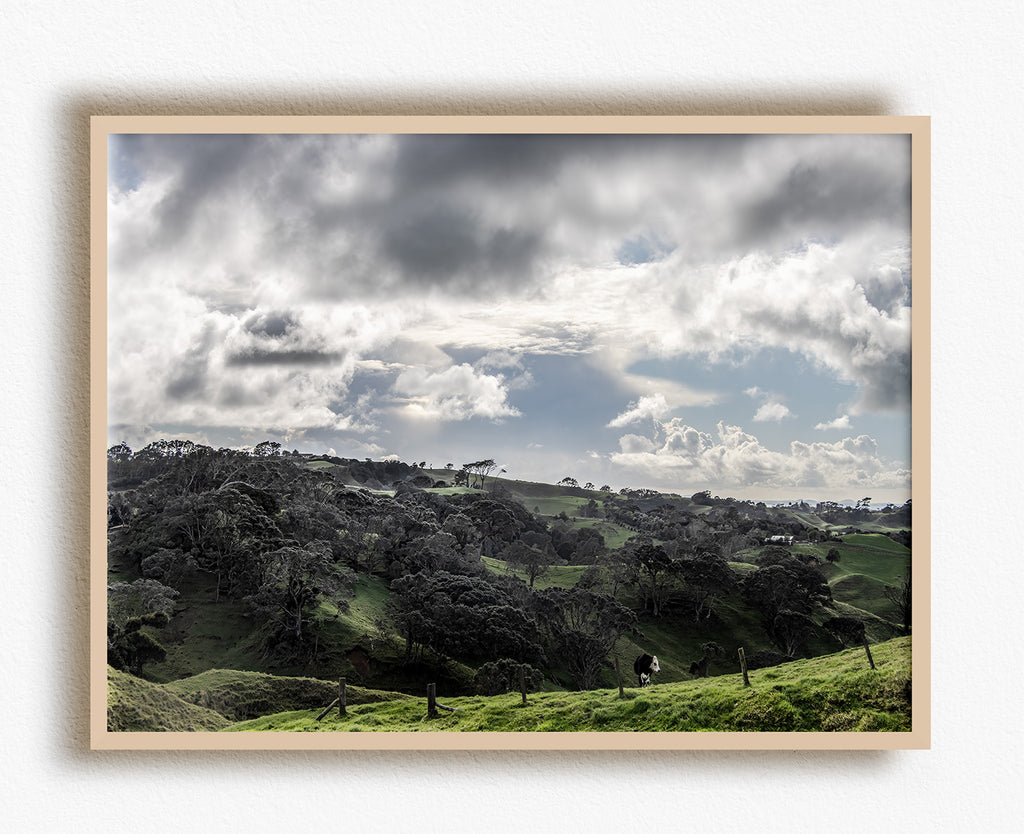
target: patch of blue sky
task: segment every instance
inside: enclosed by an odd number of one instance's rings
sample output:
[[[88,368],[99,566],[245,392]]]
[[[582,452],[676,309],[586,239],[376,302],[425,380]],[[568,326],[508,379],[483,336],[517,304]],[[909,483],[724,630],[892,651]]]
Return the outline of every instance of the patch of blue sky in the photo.
[[[641,235],[624,240],[614,255],[620,263],[627,266],[649,263],[663,258],[672,251],[672,247],[667,246],[648,236]]]
[[[638,362],[629,368],[630,372],[651,378],[679,382],[698,389],[724,392],[720,400],[712,406],[680,409],[671,414],[698,429],[714,434],[717,422],[740,426],[770,448],[785,452],[793,439],[806,442],[833,441],[847,435],[866,433],[858,428],[862,418],[851,418],[851,430],[819,430],[815,426],[831,422],[845,415],[858,395],[857,386],[841,381],[802,357],[784,349],[763,349],[745,357],[713,362],[706,357],[681,356],[669,359],[649,359]],[[769,403],[780,403],[789,412],[779,420],[754,420],[760,409]],[[873,419],[876,428],[887,422]],[[893,422],[905,425],[905,419]]]
[[[134,191],[144,178],[144,173],[135,163],[135,157],[125,152],[123,148],[123,138],[119,135],[109,135],[108,140],[108,181],[112,183],[122,192]]]

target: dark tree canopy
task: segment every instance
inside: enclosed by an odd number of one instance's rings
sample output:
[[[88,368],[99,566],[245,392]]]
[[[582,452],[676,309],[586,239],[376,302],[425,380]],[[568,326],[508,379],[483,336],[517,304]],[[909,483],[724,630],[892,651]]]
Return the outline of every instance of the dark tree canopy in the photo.
[[[634,613],[609,596],[578,587],[570,589],[552,588],[538,593],[536,606],[539,622],[553,654],[565,662],[573,683],[579,690],[594,689],[601,670],[613,646],[622,634],[634,627],[636,620]]]
[[[709,551],[701,551],[692,556],[678,561],[678,570],[684,582],[684,594],[693,612],[695,622],[709,619],[713,612],[716,599],[730,591],[736,584],[735,575],[724,558]]]

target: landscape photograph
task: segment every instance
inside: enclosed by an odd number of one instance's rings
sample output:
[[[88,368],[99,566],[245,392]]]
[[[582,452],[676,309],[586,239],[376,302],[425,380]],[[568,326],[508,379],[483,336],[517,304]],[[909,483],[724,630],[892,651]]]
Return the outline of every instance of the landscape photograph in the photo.
[[[221,130],[194,118],[182,129],[140,131],[112,118],[100,135],[105,310],[102,474],[106,512],[100,567],[106,611],[94,614],[93,653],[105,651],[103,724],[108,735],[197,734],[207,747],[232,747],[234,735],[306,739],[402,736],[410,746],[460,734],[657,734],[682,739],[770,734],[892,735],[894,747],[921,725],[913,706],[914,570],[929,554],[913,544],[912,445],[922,440],[912,399],[912,253],[913,130],[884,119],[857,131],[502,130],[333,131]]]

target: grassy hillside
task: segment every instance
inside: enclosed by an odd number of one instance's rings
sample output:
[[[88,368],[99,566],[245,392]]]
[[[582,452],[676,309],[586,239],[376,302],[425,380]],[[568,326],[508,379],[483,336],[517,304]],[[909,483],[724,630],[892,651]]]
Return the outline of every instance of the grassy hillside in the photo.
[[[338,696],[338,683],[308,678],[286,677],[257,673],[216,669],[163,685],[163,689],[174,694],[191,703],[211,709],[229,719],[236,721],[299,708],[320,709]],[[346,699],[349,704],[377,703],[382,701],[406,699],[412,697],[399,693],[374,690],[356,686],[346,685]]]
[[[578,582],[587,566],[551,566],[545,574],[536,578],[533,588],[541,590],[553,587],[560,587],[567,588],[572,587]],[[482,557],[484,564],[490,572],[498,574],[510,573],[528,582],[528,578],[523,570],[511,566],[505,561],[490,557]]]
[[[900,638],[872,647],[877,669],[869,669],[862,648],[750,672],[751,687],[744,687],[739,674],[679,683],[655,685],[646,689],[630,688],[620,700],[617,689],[532,694],[524,706],[519,694],[491,697],[446,698],[439,691],[439,701],[458,710],[427,719],[424,698],[352,706],[344,718],[335,711],[318,723],[315,710],[293,711],[235,724],[228,731],[297,731],[302,732],[423,731],[614,731],[910,731],[910,638]]]
[[[165,684],[155,684],[108,667],[108,728],[113,731],[206,731],[222,729],[231,722],[297,709],[314,709],[318,712],[338,695],[338,683],[308,678],[286,677],[244,671],[215,669]],[[346,701],[353,705],[411,698],[401,693],[367,689],[359,686],[346,686]]]
[[[843,537],[843,542],[793,546],[795,551],[813,553],[823,560],[822,571],[830,583],[834,599],[851,605],[888,620],[895,620],[897,616],[895,608],[885,597],[885,586],[899,586],[910,568],[911,550],[881,534],[851,534]],[[828,551],[834,547],[840,552],[840,560],[834,564],[824,561]]]
[[[218,597],[215,576],[185,568],[171,579],[179,595],[166,628],[144,627],[167,651],[162,663],[147,662],[143,674],[152,684],[127,676],[111,675],[111,719],[121,729],[200,729],[263,715],[318,708],[333,698],[339,676],[347,679],[353,708],[388,699],[400,691],[419,698],[428,680],[449,696],[474,692],[475,666],[501,658],[449,644],[453,657],[441,656],[421,640],[409,661],[404,637],[391,620],[389,577],[419,571],[442,555],[470,576],[480,570],[473,552],[460,561],[451,554],[430,551],[437,543],[423,532],[440,528],[445,511],[470,504],[461,496],[481,490],[439,485],[426,496],[387,498],[404,479],[424,484],[422,471],[396,462],[385,463],[308,460],[300,490],[286,488],[295,470],[290,462],[259,462],[250,474],[262,491],[247,485],[257,498],[217,512],[236,514],[242,531],[251,517],[300,541],[314,534],[312,508],[302,503],[311,482],[338,496],[331,529],[376,530],[381,517],[386,562],[376,575],[358,574],[349,600],[328,594],[305,612],[304,642],[283,639],[273,624],[246,603],[240,581]],[[758,544],[764,534],[748,532],[757,521],[710,506],[697,507],[690,499],[638,490],[625,495],[557,485],[489,478],[484,492],[514,497],[539,518],[532,525],[536,530],[553,521],[553,540],[571,547],[564,525],[597,530],[610,550],[621,548],[637,529],[682,540],[680,554],[697,541],[714,550],[718,541],[728,542],[732,569],[738,579],[754,570],[761,545],[734,552],[737,542]],[[724,652],[710,661],[710,675],[734,675],[738,646],[762,665],[781,661],[760,617],[736,587],[720,596],[713,616],[696,623],[682,581],[675,575],[666,584],[660,618],[652,617],[635,579],[616,582],[618,600],[637,614],[636,627],[620,637],[597,680],[597,686],[614,687],[616,659],[625,681],[632,682],[632,660],[643,651],[660,656],[660,685],[704,685],[690,673],[690,663],[702,659],[704,643],[715,642]],[[840,645],[822,626],[830,616],[848,616],[863,622],[873,643],[897,636],[896,609],[885,597],[886,586],[898,585],[909,569],[910,550],[882,534],[846,533],[843,542],[799,543],[791,551],[819,559],[835,602],[813,612],[814,629],[797,655],[822,656]],[[217,547],[203,501],[222,500],[209,489],[202,501],[183,504],[203,536],[197,546],[182,531],[177,494],[168,487],[177,475],[193,477],[192,469],[166,462],[168,481],[148,480],[138,494],[111,502],[119,524],[112,527],[108,580],[133,582],[141,560],[165,544],[163,557],[184,564],[186,553],[198,559]],[[574,689],[563,646],[546,633],[543,690]],[[581,565],[559,565],[535,581],[536,590],[574,587],[590,569]],[[266,567],[245,546],[233,551],[237,576],[259,575]],[[622,524],[581,514],[590,500],[615,503]],[[472,515],[486,553],[501,539],[486,538],[491,518]],[[812,513],[786,509],[782,514],[802,524],[820,526],[823,521]],[[593,577],[595,591],[612,592],[612,573],[600,567]],[[497,575],[509,572],[506,561],[484,557],[483,568]],[[451,483],[451,471],[433,470],[434,482]],[[142,461],[137,476],[152,474],[156,463]],[[526,598],[516,601],[530,617],[536,613]],[[350,565],[363,564],[358,550],[347,555]],[[836,564],[825,562],[833,546],[841,556]],[[162,575],[160,561],[145,570]],[[696,524],[689,512],[708,516]],[[352,496],[356,489],[379,497]],[[478,506],[490,513],[491,501]]]
[[[146,666],[146,677],[157,682],[170,682],[216,668],[335,680],[344,674],[352,684],[417,693],[421,688],[423,668],[403,666],[404,644],[397,634],[379,629],[390,594],[386,580],[360,574],[346,612],[326,601],[318,608],[322,636],[314,659],[265,656],[260,643],[259,624],[252,621],[244,604],[223,598],[215,602],[213,585],[205,575],[193,578],[167,629],[154,634],[167,649],[167,661]],[[737,646],[744,646],[748,654],[770,647],[758,616],[735,591],[718,601],[716,621],[697,627],[685,610],[673,609],[657,620],[641,615],[638,634],[623,638],[617,651],[625,675],[639,652],[651,651],[663,658],[664,682],[689,680],[689,663],[702,657],[701,645],[711,640],[725,648],[728,657],[711,661],[712,673],[731,662]],[[897,584],[909,563],[909,551],[884,536],[867,535],[837,546],[842,554],[838,565],[823,564],[836,601],[835,612],[823,612],[817,620],[840,614],[865,620],[871,639],[885,639],[897,633],[889,623],[896,615],[883,593],[885,585]],[[587,568],[583,566],[557,566],[536,580],[535,588],[573,587]],[[453,661],[445,666],[449,682],[460,681],[463,687],[470,687],[474,670]],[[812,639],[808,648],[815,654],[834,650],[836,644],[822,632]],[[487,557],[482,561],[494,574],[507,572],[507,562]],[[793,549],[814,552],[824,560],[827,545],[798,545]],[[755,566],[739,562],[731,564],[738,576],[753,570]],[[625,591],[621,591],[627,604],[640,605]],[[613,681],[609,670],[603,677],[609,686]]]
[[[160,685],[154,684],[108,667],[107,698],[107,726],[109,731],[174,731],[183,732],[220,730],[229,724],[228,719],[214,710],[191,703]]]

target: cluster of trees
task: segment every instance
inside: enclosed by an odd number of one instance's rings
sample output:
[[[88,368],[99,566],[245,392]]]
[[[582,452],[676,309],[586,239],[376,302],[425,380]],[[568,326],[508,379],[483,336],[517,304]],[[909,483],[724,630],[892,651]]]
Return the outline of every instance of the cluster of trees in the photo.
[[[760,545],[769,534],[799,534],[800,524],[757,503],[718,499],[706,492],[673,502],[652,491],[624,489],[619,497],[592,495],[580,512],[586,517],[611,519],[636,531],[623,547],[611,550],[598,530],[562,519],[546,520],[498,490],[482,490],[498,467],[491,458],[446,468],[457,481],[482,491],[451,495],[421,490],[424,465],[325,458],[332,467],[310,468],[306,457],[267,440],[248,451],[214,449],[187,441],[158,441],[135,453],[122,443],[108,450],[110,548],[118,560],[131,566],[142,579],[111,586],[107,652],[113,665],[136,673],[164,656],[158,635],[173,615],[178,592],[195,575],[207,575],[216,597],[238,601],[252,611],[268,650],[296,659],[313,655],[322,635],[324,602],[343,612],[359,575],[376,576],[389,583],[392,593],[380,632],[400,635],[406,663],[443,665],[456,657],[480,668],[480,691],[509,686],[511,669],[525,668],[533,686],[541,674],[568,677],[569,684],[585,689],[596,685],[614,642],[637,627],[638,617],[663,618],[668,612],[698,630],[714,624],[719,600],[736,593],[759,615],[767,637],[783,656],[795,657],[813,632],[812,614],[832,596],[819,566],[780,547],[762,548],[754,569],[740,580],[727,561],[736,550]],[[589,566],[574,588],[538,589],[536,581],[557,565]],[[890,591],[891,602],[909,627],[909,582]],[[484,557],[500,558],[524,578],[487,571]],[[346,485],[392,483],[393,497]],[[849,638],[848,627],[839,622],[834,633]],[[573,490],[580,486],[568,475],[563,484]]]
[[[745,601],[759,612],[766,633],[772,642],[788,657],[793,657],[814,632],[814,625],[810,615],[816,606],[832,601],[831,590],[824,575],[812,564],[794,555],[786,548],[769,546],[763,549],[757,560],[757,569],[742,580],[742,593]]]
[[[294,658],[310,654],[317,647],[322,626],[317,613],[324,601],[344,611],[359,573],[389,580],[393,594],[387,610],[392,628],[404,638],[406,660],[442,664],[452,657],[479,663],[527,664],[534,669],[561,669],[576,687],[590,687],[613,642],[635,622],[635,616],[604,592],[585,588],[565,592],[564,606],[552,600],[562,591],[534,591],[532,581],[551,565],[576,558],[594,564],[604,552],[604,540],[595,532],[543,521],[517,502],[496,494],[439,495],[400,481],[393,498],[344,487],[333,468],[310,469],[272,444],[260,444],[250,452],[212,449],[187,442],[159,442],[135,454],[123,444],[108,451],[110,547],[117,560],[134,568],[151,593],[130,617],[115,615],[126,589],[111,589],[109,656],[114,665],[139,673],[143,664],[163,659],[157,632],[173,614],[176,589],[198,573],[209,576],[216,597],[242,602],[252,610],[268,649]],[[493,555],[525,568],[530,583],[486,571],[482,557]],[[398,463],[340,462],[346,471],[371,468],[374,479],[401,471]],[[495,467],[488,459],[462,468],[481,486]]]
[[[454,477],[454,485],[484,489],[486,478],[499,467],[492,458],[479,461],[464,463]],[[505,473],[505,469],[501,468],[499,473]],[[448,468],[452,467],[450,463]]]

